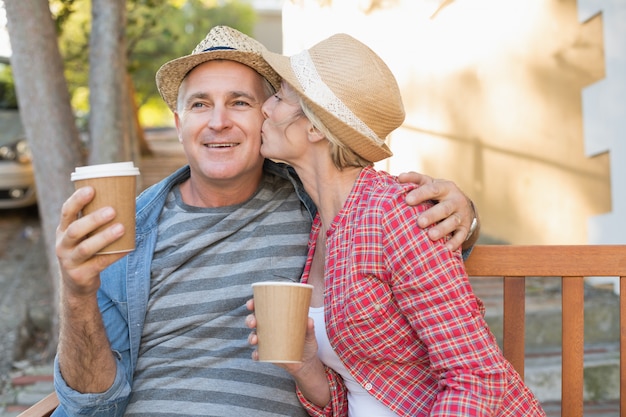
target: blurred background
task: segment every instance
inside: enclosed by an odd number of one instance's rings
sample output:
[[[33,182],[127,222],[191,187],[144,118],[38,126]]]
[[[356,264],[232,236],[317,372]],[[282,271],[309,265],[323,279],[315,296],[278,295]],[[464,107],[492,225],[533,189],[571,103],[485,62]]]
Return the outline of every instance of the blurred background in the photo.
[[[406,123],[388,139],[395,155],[378,166],[393,173],[414,170],[455,181],[474,200],[482,216],[483,241],[490,243],[542,244],[623,243],[626,196],[624,144],[626,109],[622,103],[626,87],[625,26],[626,4],[617,0],[596,1],[554,0],[291,0],[223,1],[177,0],[153,2],[133,0],[127,2],[127,69],[131,77],[139,124],[144,129],[172,127],[172,116],[159,97],[154,84],[154,74],[163,62],[190,52],[214,24],[229,24],[255,37],[272,50],[291,55],[333,33],[346,31],[369,45],[391,66],[401,86],[407,112]],[[90,112],[88,75],[91,2],[85,1],[51,1],[73,109],[79,129],[88,130]],[[12,55],[5,28],[0,33],[0,56]]]

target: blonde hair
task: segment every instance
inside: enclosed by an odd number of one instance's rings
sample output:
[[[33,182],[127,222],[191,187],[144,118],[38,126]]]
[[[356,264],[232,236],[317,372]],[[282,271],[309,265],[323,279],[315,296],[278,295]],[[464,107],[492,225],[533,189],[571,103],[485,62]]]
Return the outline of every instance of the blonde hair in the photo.
[[[330,143],[330,152],[331,158],[335,166],[340,170],[350,167],[365,167],[373,165],[373,162],[364,159],[349,148],[326,127],[319,117],[317,117],[311,108],[306,104],[302,98],[298,94],[299,103],[303,113],[307,117],[314,127],[322,133]]]

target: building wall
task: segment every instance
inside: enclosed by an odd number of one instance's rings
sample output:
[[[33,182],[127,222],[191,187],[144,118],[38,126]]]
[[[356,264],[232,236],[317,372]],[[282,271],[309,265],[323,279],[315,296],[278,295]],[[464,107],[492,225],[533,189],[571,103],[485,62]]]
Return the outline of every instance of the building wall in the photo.
[[[606,76],[602,80],[587,87],[583,92],[583,116],[586,150],[589,155],[595,155],[606,152],[610,155],[611,174],[610,178],[611,184],[612,211],[589,218],[589,243],[624,243],[626,228],[626,107],[623,102],[626,95],[626,22],[626,3],[622,0],[579,0],[579,15],[582,22],[599,15],[603,22],[603,33],[606,68]]]
[[[604,18],[598,13],[581,22],[576,0],[476,0],[468,1],[400,0],[285,0],[283,8],[283,49],[286,54],[295,53],[336,32],[350,33],[370,46],[389,64],[401,87],[407,113],[405,124],[389,138],[390,145],[395,155],[377,166],[393,173],[416,170],[455,181],[476,203],[482,216],[484,240],[518,244],[581,244],[589,242],[589,219],[604,216],[612,210],[611,167],[626,157],[607,146],[597,148],[598,152],[588,153],[584,139],[583,90],[605,77]],[[623,211],[619,227],[626,223]],[[597,236],[594,243],[602,243],[602,236]]]
[[[275,8],[256,8],[257,20],[254,30],[253,37],[259,41],[268,48],[271,52],[281,53],[283,40],[282,33],[282,13],[280,8],[273,7]]]

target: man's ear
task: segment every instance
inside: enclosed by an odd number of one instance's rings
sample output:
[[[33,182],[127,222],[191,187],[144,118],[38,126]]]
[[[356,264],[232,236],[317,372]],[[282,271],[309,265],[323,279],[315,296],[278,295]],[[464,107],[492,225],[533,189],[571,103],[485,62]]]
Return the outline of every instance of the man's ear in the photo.
[[[177,133],[178,139],[179,142],[182,143],[181,127],[181,123],[179,114],[176,110],[176,112],[174,112],[174,119]]]

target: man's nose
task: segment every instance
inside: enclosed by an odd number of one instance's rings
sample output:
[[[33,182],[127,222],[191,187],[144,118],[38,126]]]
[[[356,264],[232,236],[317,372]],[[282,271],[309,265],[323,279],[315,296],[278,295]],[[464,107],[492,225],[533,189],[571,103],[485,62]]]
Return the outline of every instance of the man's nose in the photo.
[[[228,113],[227,109],[221,106],[215,106],[210,113],[208,121],[208,126],[213,129],[219,130],[225,128],[229,126],[231,121]]]

